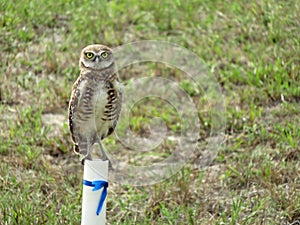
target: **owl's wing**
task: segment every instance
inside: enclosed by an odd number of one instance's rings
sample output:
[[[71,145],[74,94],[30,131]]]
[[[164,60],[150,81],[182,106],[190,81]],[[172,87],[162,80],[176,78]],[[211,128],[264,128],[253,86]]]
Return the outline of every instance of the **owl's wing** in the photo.
[[[110,113],[112,122],[111,126],[110,126],[108,131],[107,136],[111,135],[115,129],[116,126],[118,121],[121,110],[122,102],[122,84],[118,82],[116,82],[116,84],[113,89],[113,94],[109,99],[108,103],[106,107],[109,109],[111,109],[109,113]],[[108,92],[109,94],[109,91]],[[111,104],[112,103],[114,104]]]
[[[69,116],[68,114],[69,122],[69,126],[72,140],[75,146],[74,147],[74,151],[79,154],[79,149],[77,144],[79,140],[79,136],[78,131],[76,120],[78,116],[77,116],[79,109],[79,105],[81,101],[84,91],[85,93],[85,87],[87,82],[86,78],[85,80],[82,76],[79,76],[79,77],[73,86],[71,97],[69,104]]]

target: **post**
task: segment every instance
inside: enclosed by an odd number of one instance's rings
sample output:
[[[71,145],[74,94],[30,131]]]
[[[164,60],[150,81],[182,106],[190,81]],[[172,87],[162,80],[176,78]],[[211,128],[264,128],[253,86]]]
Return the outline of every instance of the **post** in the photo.
[[[83,187],[82,208],[82,216],[81,225],[106,225],[106,202],[105,200],[107,192],[108,180],[108,165],[109,165],[108,161],[96,160],[91,161],[89,160],[85,160],[84,165]]]

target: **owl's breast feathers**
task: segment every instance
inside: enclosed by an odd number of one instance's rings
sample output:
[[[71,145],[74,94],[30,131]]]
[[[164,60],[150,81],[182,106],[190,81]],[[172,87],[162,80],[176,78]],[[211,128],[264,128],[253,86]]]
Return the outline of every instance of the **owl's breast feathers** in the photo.
[[[116,74],[113,74],[105,79],[102,77],[91,72],[87,72],[80,75],[73,87],[72,96],[69,105],[69,123],[72,139],[75,144],[74,151],[79,152],[77,144],[80,138],[86,136],[88,132],[82,132],[84,131],[96,129],[95,132],[100,130],[100,138],[102,139],[111,134],[115,128],[121,109],[121,92],[118,87],[118,79]],[[89,134],[93,136],[97,134]],[[92,122],[93,128],[91,125]]]

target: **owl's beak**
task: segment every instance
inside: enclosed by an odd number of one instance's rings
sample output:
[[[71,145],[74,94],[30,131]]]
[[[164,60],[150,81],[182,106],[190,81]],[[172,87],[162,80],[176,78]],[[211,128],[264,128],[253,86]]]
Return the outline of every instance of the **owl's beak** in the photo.
[[[100,56],[96,55],[98,56],[95,56],[95,61],[98,63],[100,60]]]

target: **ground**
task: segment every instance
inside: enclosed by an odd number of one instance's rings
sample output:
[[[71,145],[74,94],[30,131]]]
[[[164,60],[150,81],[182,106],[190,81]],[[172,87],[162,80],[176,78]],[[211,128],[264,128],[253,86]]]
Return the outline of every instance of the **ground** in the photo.
[[[72,85],[79,73],[78,60],[81,49],[88,44],[101,43],[114,48],[134,41],[149,40],[167,41],[183,47],[194,53],[203,61],[208,73],[213,76],[220,90],[225,108],[219,112],[226,122],[216,150],[206,149],[207,143],[213,138],[219,138],[210,132],[215,124],[210,109],[211,103],[205,97],[205,84],[200,84],[199,90],[189,79],[184,79],[183,72],[160,63],[141,63],[120,71],[125,87],[135,79],[145,76],[165,77],[174,81],[187,92],[198,110],[200,125],[198,145],[186,164],[180,171],[168,179],[152,185],[140,186],[110,182],[107,204],[107,224],[300,224],[300,148],[299,112],[300,106],[300,28],[300,4],[297,0],[279,1],[220,1],[166,1],[159,3],[136,1],[46,1],[28,0],[13,2],[1,0],[0,17],[0,44],[2,48],[0,55],[0,158],[1,162],[0,203],[0,224],[80,224],[83,168],[77,155],[73,153],[67,121],[67,111]],[[129,127],[134,134],[147,138],[153,116],[162,118],[168,131],[178,134],[181,128],[175,111],[156,100],[149,98],[133,107]],[[112,136],[104,142],[107,149],[121,161],[134,165],[141,165],[158,161],[172,154],[175,136],[171,136],[153,151],[135,155],[132,150],[123,148],[116,136]],[[210,150],[217,154],[206,157]],[[119,129],[125,129],[122,123]]]

